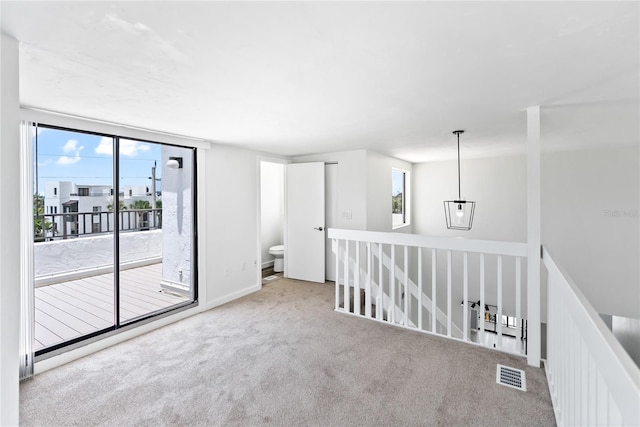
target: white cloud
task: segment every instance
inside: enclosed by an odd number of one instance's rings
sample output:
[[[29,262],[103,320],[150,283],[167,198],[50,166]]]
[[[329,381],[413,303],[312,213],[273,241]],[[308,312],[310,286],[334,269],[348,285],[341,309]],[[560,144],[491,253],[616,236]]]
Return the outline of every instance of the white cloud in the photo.
[[[72,165],[80,161],[81,159],[79,151],[77,151],[75,157],[63,156],[58,159],[56,163],[58,165],[66,166],[67,165]]]
[[[78,151],[83,149],[85,147],[83,146],[78,146],[78,141],[73,139],[69,139],[62,148],[63,152],[67,153],[74,152],[78,152]]]
[[[126,156],[132,157],[136,156],[141,152],[146,152],[150,150],[150,145],[146,144],[137,141],[122,139],[120,141],[120,154]]]
[[[112,155],[113,145],[113,139],[109,137],[102,137],[99,144],[95,149],[95,153],[98,154]]]
[[[121,156],[134,157],[140,153],[149,151],[151,149],[150,145],[137,141],[125,139],[120,139],[119,147]],[[103,137],[95,150],[96,154],[112,155],[113,151],[113,143],[112,138]]]
[[[75,164],[81,160],[80,152],[85,146],[78,146],[78,141],[73,139],[69,139],[62,148],[63,153],[70,153],[75,152],[75,156],[71,157],[72,156],[61,156],[56,162],[57,165],[61,165],[63,166]]]

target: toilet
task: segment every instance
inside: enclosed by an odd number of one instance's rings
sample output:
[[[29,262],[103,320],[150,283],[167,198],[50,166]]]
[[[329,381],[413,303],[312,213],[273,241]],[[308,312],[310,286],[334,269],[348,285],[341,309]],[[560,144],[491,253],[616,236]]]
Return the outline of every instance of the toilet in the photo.
[[[274,272],[284,272],[284,245],[277,245],[269,248],[269,254],[275,257],[274,264]]]

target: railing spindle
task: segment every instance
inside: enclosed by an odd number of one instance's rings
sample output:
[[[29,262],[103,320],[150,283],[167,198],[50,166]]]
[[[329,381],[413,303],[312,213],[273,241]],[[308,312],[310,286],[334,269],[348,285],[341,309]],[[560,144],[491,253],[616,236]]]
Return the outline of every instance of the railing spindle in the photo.
[[[497,329],[497,344],[498,348],[502,348],[502,315],[503,311],[502,302],[502,256],[499,255],[497,258],[497,311],[496,319]]]
[[[517,325],[515,326],[520,327],[522,321],[521,310],[521,257],[516,257],[515,262],[516,262],[515,269],[515,287],[516,285],[515,294],[515,305]]]
[[[378,277],[379,281],[378,286],[378,296],[376,308],[376,318],[379,320],[383,320],[383,280],[384,282],[383,275],[383,250],[382,243],[378,243],[378,260],[379,272]]]
[[[451,301],[452,295],[451,297],[451,292],[452,270],[451,272],[452,264],[452,252],[450,249],[447,253],[447,336],[451,337],[452,307]]]
[[[432,321],[431,328],[433,333],[436,333],[437,312],[436,299],[436,285],[437,257],[436,250],[434,247],[432,250],[432,297],[431,295],[432,302],[432,306],[431,313]]]
[[[355,250],[355,261],[354,284],[354,314],[361,315],[360,294],[360,242],[356,240],[355,245],[356,245]]]
[[[418,247],[418,328],[423,331],[423,291],[422,268],[422,247]]]
[[[367,318],[371,318],[371,292],[372,270],[372,258],[371,243],[367,241],[366,246],[367,268],[367,274],[365,287],[365,315]]]
[[[344,270],[343,274],[344,280],[344,309],[346,312],[350,312],[350,295],[349,272],[349,253],[350,241],[345,239],[345,249],[344,266],[343,264]]]
[[[340,245],[338,239],[333,239],[332,243],[335,252],[335,309],[338,310],[339,308],[339,300],[340,296],[339,289],[339,265],[340,267],[339,250]]]
[[[409,291],[408,262],[408,247],[404,245],[404,322],[405,326],[409,326],[409,310],[410,304],[409,306],[410,295]]]
[[[480,303],[479,312],[481,313],[480,318],[480,333],[479,337],[481,345],[485,345],[484,341],[485,323],[485,258],[484,253],[480,253]]]
[[[391,266],[389,274],[389,289],[391,300],[391,307],[387,314],[388,318],[391,323],[396,323],[395,315],[396,307],[396,299],[395,262],[395,244],[390,245],[391,251]]]
[[[468,295],[468,252],[464,252],[463,255],[463,339],[467,342],[469,339],[469,318]]]

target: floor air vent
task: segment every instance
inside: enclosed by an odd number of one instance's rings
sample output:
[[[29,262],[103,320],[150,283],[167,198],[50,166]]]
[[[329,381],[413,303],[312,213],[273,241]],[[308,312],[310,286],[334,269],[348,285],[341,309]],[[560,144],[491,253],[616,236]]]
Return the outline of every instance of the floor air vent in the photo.
[[[518,389],[519,390],[526,391],[526,379],[525,372],[521,370],[513,368],[498,364],[496,374],[496,382],[499,384]]]

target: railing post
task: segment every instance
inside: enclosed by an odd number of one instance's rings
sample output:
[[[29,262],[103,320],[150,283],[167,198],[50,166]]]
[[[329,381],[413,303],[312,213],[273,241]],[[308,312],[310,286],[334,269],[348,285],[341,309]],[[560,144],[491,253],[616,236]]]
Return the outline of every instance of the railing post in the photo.
[[[540,308],[540,295],[541,225],[540,190],[540,106],[527,107],[527,262],[527,361],[529,365],[539,367],[541,355]]]

